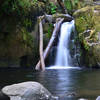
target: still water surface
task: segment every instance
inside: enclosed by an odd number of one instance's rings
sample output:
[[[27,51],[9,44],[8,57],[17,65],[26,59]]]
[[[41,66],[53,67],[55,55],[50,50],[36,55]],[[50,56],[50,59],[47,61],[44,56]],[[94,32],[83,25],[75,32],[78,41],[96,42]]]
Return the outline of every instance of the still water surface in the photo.
[[[10,85],[10,84],[22,82],[29,81],[36,81],[41,83],[42,84],[53,94],[60,97],[61,99],[59,100],[78,100],[78,98],[87,98],[89,100],[95,100],[98,95],[100,95],[100,70],[80,69],[74,69],[68,68],[70,69],[46,69],[46,71],[44,72],[36,72],[31,69],[9,69],[5,70],[3,69],[1,70],[0,68],[0,88],[1,88],[6,85]],[[71,95],[73,96],[70,96]]]

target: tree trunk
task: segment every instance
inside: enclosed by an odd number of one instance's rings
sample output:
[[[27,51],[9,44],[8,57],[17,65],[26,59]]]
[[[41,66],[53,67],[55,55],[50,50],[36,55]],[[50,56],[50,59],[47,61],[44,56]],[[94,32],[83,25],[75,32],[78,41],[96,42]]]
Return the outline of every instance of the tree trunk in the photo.
[[[63,13],[68,13],[64,5],[63,1],[59,0],[57,0],[58,3],[62,9]]]
[[[40,57],[41,67],[40,65],[42,71],[43,70],[44,71],[45,70],[45,66],[43,54],[43,29],[41,17],[39,18],[40,20],[39,24],[40,30],[40,46],[39,51],[40,49],[39,53],[40,51]]]
[[[44,16],[40,16],[39,19],[39,27],[40,39],[39,47],[40,57],[40,69],[44,71],[45,70],[45,66],[43,54],[43,31],[42,20]]]
[[[57,18],[56,24],[54,28],[54,30],[50,40],[44,52],[43,57],[44,55],[44,61],[48,55],[50,50],[53,45],[55,39],[60,29],[60,27],[62,23],[64,20],[64,18],[61,19],[60,17],[58,20]],[[36,66],[36,70],[39,70],[40,68],[41,63],[40,60],[39,61]]]

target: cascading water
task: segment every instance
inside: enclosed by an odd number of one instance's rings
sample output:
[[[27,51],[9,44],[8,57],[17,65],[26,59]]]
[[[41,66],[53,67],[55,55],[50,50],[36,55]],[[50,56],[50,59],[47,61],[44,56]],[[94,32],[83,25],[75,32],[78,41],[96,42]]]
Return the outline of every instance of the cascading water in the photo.
[[[47,69],[69,69],[67,68],[71,69],[69,68],[74,69],[81,69],[78,67],[71,67],[70,63],[72,63],[71,56],[70,58],[69,46],[70,42],[69,44],[70,40],[70,36],[72,32],[75,32],[75,28],[74,23],[75,23],[73,19],[71,22],[64,22],[61,26],[60,35],[59,42],[57,48],[57,53],[55,63],[55,65],[53,66],[48,67]]]
[[[68,50],[69,46],[69,42],[71,33],[74,29],[74,20],[70,21],[72,22],[66,22],[62,24],[61,29],[59,41],[57,48],[57,53],[55,65],[58,66],[69,66],[69,61],[71,61],[70,57],[69,48]]]

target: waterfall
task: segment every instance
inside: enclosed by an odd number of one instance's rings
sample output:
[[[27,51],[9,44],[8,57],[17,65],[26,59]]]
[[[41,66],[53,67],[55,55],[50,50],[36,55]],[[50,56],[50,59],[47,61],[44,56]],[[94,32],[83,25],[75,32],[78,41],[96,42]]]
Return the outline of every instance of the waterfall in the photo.
[[[55,65],[58,66],[70,66],[69,63],[70,61],[71,63],[71,60],[69,50],[69,42],[71,33],[74,29],[74,20],[70,21],[72,22],[66,22],[61,25],[60,35],[59,42],[57,48],[57,52]]]
[[[74,67],[69,64],[72,63],[73,63],[70,56],[69,43],[70,45],[69,41],[70,43],[70,37],[72,32],[75,32],[75,28],[74,23],[75,23],[73,19],[71,22],[65,22],[61,25],[60,34],[59,40],[57,48],[57,52],[55,61],[55,65],[53,66],[48,67],[47,69],[81,69],[78,67]]]

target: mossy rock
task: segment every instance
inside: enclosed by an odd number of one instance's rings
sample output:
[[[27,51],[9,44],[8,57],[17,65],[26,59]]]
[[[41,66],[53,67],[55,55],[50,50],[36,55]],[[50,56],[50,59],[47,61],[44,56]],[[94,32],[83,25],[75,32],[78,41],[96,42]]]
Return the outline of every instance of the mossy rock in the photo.
[[[82,8],[78,10],[73,14],[75,18],[76,29],[77,29],[78,34],[78,38],[81,44],[82,48],[82,52],[83,52],[82,56],[84,57],[83,62],[84,62],[83,65],[91,67],[92,66],[100,66],[100,55],[99,57],[100,51],[100,6],[98,5],[94,6],[89,6]]]
[[[72,14],[73,12],[84,7],[88,5],[93,5],[93,0],[64,0],[64,4],[68,11],[68,12]]]

